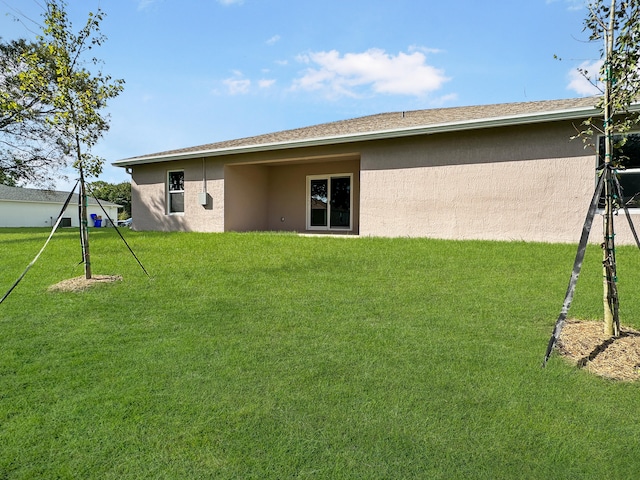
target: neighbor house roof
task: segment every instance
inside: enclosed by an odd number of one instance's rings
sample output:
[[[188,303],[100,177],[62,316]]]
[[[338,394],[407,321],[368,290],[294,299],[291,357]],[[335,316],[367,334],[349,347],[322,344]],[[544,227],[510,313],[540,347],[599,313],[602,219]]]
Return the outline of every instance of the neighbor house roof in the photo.
[[[0,201],[28,202],[39,203],[51,203],[64,204],[69,194],[69,192],[36,189],[28,188],[12,187],[0,184]],[[115,206],[120,207],[122,206],[101,199],[100,202],[103,206]],[[79,198],[79,194],[73,194],[70,204],[78,204]],[[98,202],[93,198],[89,196],[87,204],[92,205],[98,205]]]
[[[262,135],[161,152],[116,161],[112,165],[125,167],[132,165],[201,157],[206,156],[216,156],[310,146],[315,146],[436,133],[561,120],[577,119],[597,115],[602,111],[596,108],[597,96],[571,99],[484,105],[385,113]]]

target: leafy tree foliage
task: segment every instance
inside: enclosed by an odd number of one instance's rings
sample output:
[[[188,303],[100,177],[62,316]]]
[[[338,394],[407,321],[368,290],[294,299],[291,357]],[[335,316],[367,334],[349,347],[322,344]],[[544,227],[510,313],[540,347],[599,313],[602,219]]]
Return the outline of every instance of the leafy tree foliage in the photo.
[[[66,13],[66,3],[61,0],[48,0],[46,4],[47,10],[44,16],[43,34],[37,39],[45,45],[47,57],[55,64],[55,76],[51,78],[49,70],[44,68],[41,56],[34,52],[22,56],[28,68],[21,74],[21,83],[29,90],[46,91],[46,103],[52,106],[51,114],[47,116],[47,124],[60,135],[64,142],[63,148],[65,152],[73,156],[73,166],[78,169],[81,175],[96,176],[101,173],[104,160],[92,154],[91,150],[109,127],[108,118],[102,111],[107,105],[108,100],[117,96],[123,89],[124,80],[114,80],[109,76],[102,73],[99,67],[101,62],[96,57],[84,58],[92,49],[101,45],[107,39],[100,32],[99,26],[105,14],[99,9],[95,14],[90,12],[86,23],[78,33],[74,33],[73,27]],[[89,71],[88,66],[97,67],[97,72]]]
[[[587,141],[595,134],[624,133],[635,127],[640,121],[639,113],[630,108],[638,99],[640,88],[640,0],[593,0],[589,5],[589,13],[584,22],[584,29],[589,32],[589,40],[601,42],[600,55],[603,62],[598,81],[590,79],[589,72],[582,70],[583,75],[593,83],[602,93],[596,106],[609,110],[610,114],[603,122],[589,119],[584,123],[585,128],[579,135]]]
[[[121,216],[126,219],[131,217],[131,186],[130,182],[124,182],[117,184],[108,183],[103,181],[95,181],[90,184],[91,193],[97,198],[106,200],[124,206]]]
[[[14,178],[6,174],[1,170],[0,171],[0,184],[9,186],[13,187],[17,186],[16,182]]]
[[[48,84],[53,81],[56,69],[54,62],[43,42],[29,42],[25,40],[14,40],[6,43],[0,42],[0,183],[14,185],[20,182],[28,182],[38,184],[51,184],[54,172],[67,164],[66,151],[63,140],[56,131],[51,128],[48,118],[55,113],[55,108],[49,100]],[[43,81],[39,85],[24,83],[24,76],[29,66],[24,59],[30,56],[32,64],[36,64]]]
[[[114,80],[100,71],[100,60],[87,54],[106,40],[98,28],[105,14],[99,9],[96,13],[89,13],[86,24],[76,33],[66,13],[66,2],[62,0],[46,0],[42,33],[35,41],[17,40],[0,44],[0,178],[12,182],[51,183],[55,170],[73,164],[82,176],[96,176],[100,174],[104,160],[92,154],[91,150],[109,128],[108,117],[103,111],[109,99],[116,97],[122,91],[124,80]]]

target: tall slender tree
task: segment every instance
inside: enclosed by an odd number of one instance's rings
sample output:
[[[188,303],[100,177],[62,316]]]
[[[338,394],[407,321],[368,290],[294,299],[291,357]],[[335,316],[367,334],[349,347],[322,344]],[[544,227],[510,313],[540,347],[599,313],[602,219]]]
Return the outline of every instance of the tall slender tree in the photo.
[[[601,173],[604,177],[603,248],[603,284],[604,334],[611,336],[619,335],[619,327],[617,283],[617,267],[615,253],[615,232],[614,221],[616,210],[621,207],[622,198],[617,195],[615,169],[619,167],[614,151],[625,144],[625,134],[639,123],[638,113],[631,108],[637,102],[640,91],[640,0],[593,0],[589,5],[589,13],[585,21],[585,30],[590,31],[590,40],[602,42],[600,51],[603,64],[598,82],[593,83],[603,91],[598,105],[602,110],[602,120],[591,118],[584,122],[584,129],[578,134],[586,142],[592,142],[593,137],[599,135],[604,137],[603,163]]]
[[[61,147],[71,158],[79,174],[81,203],[80,210],[82,252],[86,279],[92,278],[91,268],[88,229],[87,221],[85,179],[100,175],[105,160],[93,154],[91,150],[109,128],[108,116],[103,112],[109,100],[117,96],[123,89],[124,80],[114,80],[100,71],[101,62],[94,56],[87,58],[94,48],[99,47],[107,39],[100,31],[100,24],[105,14],[99,9],[94,13],[89,13],[85,24],[76,34],[66,12],[67,3],[63,0],[47,0],[42,33],[37,39],[45,46],[47,58],[55,65],[55,75],[51,76],[43,64],[41,55],[35,50],[21,56],[27,67],[20,75],[21,84],[27,89],[42,92],[41,103],[52,106],[51,114],[47,116],[47,124],[58,139]]]

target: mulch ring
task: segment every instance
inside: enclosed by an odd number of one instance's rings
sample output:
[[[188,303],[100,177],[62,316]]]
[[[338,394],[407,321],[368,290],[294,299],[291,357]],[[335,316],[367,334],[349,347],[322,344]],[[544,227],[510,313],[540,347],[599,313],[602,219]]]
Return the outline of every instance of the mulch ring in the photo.
[[[617,338],[610,338],[603,334],[603,322],[569,320],[563,327],[558,343],[558,350],[560,354],[580,368],[584,368],[595,375],[610,379],[624,381],[634,381],[640,379],[640,332],[626,327],[621,326],[621,335]]]
[[[65,280],[49,287],[47,291],[54,292],[81,292],[89,288],[94,285],[101,283],[110,283],[123,280],[122,276],[118,275],[92,275],[92,279],[86,279],[85,276],[76,277],[71,279]]]

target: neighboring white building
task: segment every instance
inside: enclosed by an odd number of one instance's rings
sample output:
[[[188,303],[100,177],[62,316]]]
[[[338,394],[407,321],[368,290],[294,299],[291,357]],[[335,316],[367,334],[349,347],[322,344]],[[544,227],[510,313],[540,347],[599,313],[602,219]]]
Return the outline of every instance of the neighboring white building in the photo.
[[[11,187],[4,185],[0,185],[0,227],[51,227],[57,219],[70,192],[53,191],[25,188]],[[63,219],[60,226],[79,227],[79,215],[78,211],[79,195],[74,194],[63,215]],[[90,197],[88,201],[87,214],[89,227],[97,226],[93,219],[92,215],[102,218],[101,227],[107,226],[109,222],[97,201]],[[118,210],[121,206],[110,202],[101,200],[100,202],[111,219],[116,223]]]

